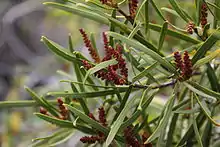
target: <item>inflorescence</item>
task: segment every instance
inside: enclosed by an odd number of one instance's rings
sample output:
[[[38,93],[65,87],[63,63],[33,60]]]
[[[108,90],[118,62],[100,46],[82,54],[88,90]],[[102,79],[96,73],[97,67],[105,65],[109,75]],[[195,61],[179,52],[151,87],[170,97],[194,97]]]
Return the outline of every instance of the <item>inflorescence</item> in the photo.
[[[203,29],[207,23],[207,18],[208,14],[207,11],[208,9],[206,4],[204,2],[201,7],[201,12],[200,16],[201,14],[200,19],[200,23],[202,27]]]
[[[103,143],[105,141],[106,137],[107,136],[103,135],[105,134],[99,131],[97,131],[97,135],[87,136],[85,136],[80,139],[81,142],[91,144],[96,142],[96,141],[100,143]],[[92,113],[89,113],[88,116],[92,119],[98,122],[105,127],[107,126],[106,118],[105,113],[105,111],[103,107],[100,107],[99,110],[99,119],[97,120]]]
[[[83,34],[84,42],[87,47],[88,45],[88,49],[90,52],[90,54],[97,64],[98,63],[106,61],[113,59],[117,59],[116,60],[118,63],[114,65],[110,65],[106,68],[108,69],[102,69],[96,72],[94,75],[103,80],[108,80],[106,81],[111,82],[117,85],[121,85],[126,84],[128,76],[128,69],[127,69],[125,60],[122,56],[122,46],[118,44],[117,44],[115,49],[111,46],[109,44],[107,37],[105,33],[103,33],[103,40],[104,44],[105,54],[104,58],[101,60],[97,60],[95,59],[100,59],[98,54],[94,49],[90,47],[90,41],[87,36],[84,30],[82,29],[80,29],[81,34]],[[94,66],[87,61],[88,60],[83,60],[82,63],[85,69],[88,70]]]
[[[178,52],[174,52],[175,63],[176,65],[176,69],[180,70],[181,74],[181,76],[179,78],[180,81],[188,80],[192,75],[193,70],[192,69],[192,63],[190,57],[189,59],[189,55],[187,51],[184,52],[183,59],[182,58],[179,52],[177,51]]]
[[[57,99],[57,100],[59,111],[59,116],[57,117],[58,119],[67,120],[69,115],[69,113],[67,109],[63,104],[64,104],[63,100],[60,98]],[[49,115],[49,114],[47,110],[48,109],[46,109],[42,107],[40,107],[40,113],[46,115],[50,116]]]

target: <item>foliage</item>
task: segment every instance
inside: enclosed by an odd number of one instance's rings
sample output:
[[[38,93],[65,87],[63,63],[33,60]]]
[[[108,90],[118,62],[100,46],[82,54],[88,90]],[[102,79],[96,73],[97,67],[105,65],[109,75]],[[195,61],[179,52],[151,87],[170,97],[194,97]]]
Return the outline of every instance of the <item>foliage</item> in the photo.
[[[145,0],[141,2],[134,0],[123,1],[119,2],[111,0],[89,0],[85,2],[66,0],[65,3],[48,2],[44,4],[97,22],[101,24],[109,26],[109,30],[103,33],[103,48],[97,48],[94,34],[87,34],[88,30],[79,29],[85,44],[91,56],[91,60],[73,49],[72,36],[68,36],[69,50],[43,36],[42,41],[53,53],[72,64],[77,81],[66,80],[60,81],[69,84],[71,90],[49,92],[45,95],[39,96],[29,88],[25,87],[35,101],[1,102],[0,108],[35,106],[41,106],[39,113],[34,114],[41,119],[57,126],[59,130],[51,136],[36,139],[33,146],[41,146],[46,144],[52,146],[62,143],[67,140],[74,134],[75,129],[87,134],[79,140],[86,144],[100,144],[105,147],[110,146],[123,146],[142,147],[157,146],[161,147],[180,146],[217,146],[219,136],[218,129],[220,125],[216,119],[219,115],[220,83],[220,74],[218,41],[220,37],[219,24],[220,3],[216,0],[212,2],[197,0],[193,2],[185,2],[192,7],[190,14],[177,0],[169,0],[169,5],[160,8],[154,0]],[[151,111],[156,99],[166,100],[157,116]],[[94,100],[99,106],[97,116],[90,107],[90,102]],[[58,100],[46,100],[47,96],[52,96]],[[98,54],[102,50],[106,51],[103,57]],[[128,13],[124,10],[128,8]]]

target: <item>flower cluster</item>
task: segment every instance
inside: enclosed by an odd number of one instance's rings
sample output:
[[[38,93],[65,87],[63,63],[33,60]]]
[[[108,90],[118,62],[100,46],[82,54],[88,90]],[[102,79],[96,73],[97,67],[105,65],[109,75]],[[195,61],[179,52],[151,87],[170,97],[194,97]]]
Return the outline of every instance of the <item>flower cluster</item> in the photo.
[[[117,44],[115,49],[111,46],[109,44],[107,37],[105,33],[103,33],[103,39],[105,52],[105,56],[104,57],[101,61],[102,62],[113,59],[115,59],[119,62],[117,64],[108,66],[107,69],[102,69],[96,72],[95,75],[103,80],[107,80],[108,82],[112,82],[117,85],[122,85],[126,83],[127,82],[128,74],[128,69],[127,69],[125,60],[122,56],[122,47],[118,44]],[[83,59],[82,63],[85,69],[87,70],[93,67],[88,61],[84,60]],[[97,52],[90,52],[91,56],[97,57]]]
[[[62,104],[64,104],[62,99],[60,98],[57,99],[59,109],[61,110],[59,112],[60,114],[61,115],[56,118],[64,120],[68,119],[68,112],[67,108]],[[48,115],[49,116],[48,112],[45,108],[41,107],[40,108],[40,112],[41,114]]]
[[[87,136],[82,137],[80,140],[81,142],[91,144],[96,142],[96,141],[100,143],[104,142],[104,141],[106,137],[107,136],[103,135],[105,134],[99,131],[97,131],[97,135]],[[98,122],[104,126],[106,127],[107,125],[106,120],[105,111],[103,107],[99,108],[99,120],[96,119],[92,113],[88,113],[90,114],[88,116],[92,119]]]
[[[67,108],[62,104],[64,104],[61,98],[59,98],[57,99],[59,110],[60,108],[60,112],[61,116],[60,119],[66,120],[68,117],[68,112]]]
[[[100,62],[100,58],[97,52],[92,45],[91,42],[86,33],[83,29],[79,29],[79,30],[82,35],[84,42],[85,46],[87,47],[92,58],[93,58],[96,63],[99,63]]]
[[[193,34],[195,26],[196,25],[192,22],[189,22],[187,25],[187,30],[186,30],[189,34]]]
[[[207,23],[207,19],[208,13],[207,12],[208,8],[207,10],[207,6],[204,2],[201,7],[201,12],[200,23],[203,29],[204,27]]]
[[[179,77],[180,82],[181,81],[188,80],[192,75],[193,70],[192,69],[192,63],[190,57],[189,59],[189,55],[187,51],[184,52],[183,60],[179,52],[178,51],[174,53],[175,62],[176,66],[176,68],[180,70],[181,74],[181,77]]]
[[[124,130],[124,134],[126,145],[126,146],[133,147],[152,147],[152,144],[151,143],[145,144],[144,143],[147,139],[149,137],[147,137],[145,132],[142,136],[142,142],[138,141],[136,137],[135,136],[134,131],[133,133],[133,128],[130,126],[128,127]]]
[[[130,17],[134,19],[136,15],[136,13],[138,6],[138,0],[129,0],[129,7]]]

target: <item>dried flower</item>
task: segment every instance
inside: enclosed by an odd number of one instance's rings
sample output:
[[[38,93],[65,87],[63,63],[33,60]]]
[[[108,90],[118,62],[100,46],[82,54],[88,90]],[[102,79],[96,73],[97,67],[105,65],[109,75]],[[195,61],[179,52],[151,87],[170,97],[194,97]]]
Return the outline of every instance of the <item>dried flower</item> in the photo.
[[[207,10],[207,6],[204,2],[201,7],[201,12],[200,23],[203,29],[204,27],[207,23],[207,19],[208,13],[207,12],[208,8]]]
[[[129,0],[129,10],[131,18],[133,18],[134,19],[136,15],[136,13],[138,6],[138,0]]]
[[[100,58],[97,52],[93,47],[90,40],[89,39],[86,33],[83,29],[79,29],[79,30],[82,35],[84,42],[85,46],[88,48],[89,52],[89,53],[96,63],[99,63],[100,62]]]

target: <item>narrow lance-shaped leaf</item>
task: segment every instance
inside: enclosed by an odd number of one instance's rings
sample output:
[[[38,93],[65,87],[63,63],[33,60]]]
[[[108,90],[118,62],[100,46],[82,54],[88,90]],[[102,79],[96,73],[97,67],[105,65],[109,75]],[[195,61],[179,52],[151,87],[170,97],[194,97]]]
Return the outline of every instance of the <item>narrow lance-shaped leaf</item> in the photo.
[[[49,146],[56,146],[61,144],[65,142],[71,138],[74,133],[74,129],[64,129],[61,131],[57,132],[57,134],[53,135],[49,140],[48,142]]]
[[[164,115],[162,119],[156,129],[153,133],[147,140],[144,144],[146,144],[153,141],[154,140],[159,137],[161,129],[165,129],[166,125],[169,120],[170,117],[172,113],[172,109],[174,105],[175,99],[175,95],[172,95],[168,102],[166,103],[168,103],[165,114]]]
[[[111,129],[109,133],[105,143],[104,146],[104,147],[108,147],[110,145],[118,131],[124,120],[126,116],[133,104],[135,99],[135,97],[132,98],[128,101],[127,102],[123,108],[121,112],[117,118],[116,120],[111,127]]]
[[[162,57],[157,53],[149,49],[143,45],[131,39],[126,38],[126,37],[121,35],[114,32],[107,32],[108,35],[112,36],[117,39],[120,40],[121,40],[125,43],[135,48],[137,48],[142,51],[149,55],[150,56],[155,60],[157,61],[168,69],[171,70],[169,71],[177,74],[178,74],[175,68],[172,64]]]
[[[187,42],[189,42],[195,44],[201,43],[202,42],[198,40],[189,36],[189,35],[184,34],[173,30],[168,29],[167,34],[173,37],[175,37],[183,40]],[[160,32],[161,32],[162,26],[161,26],[157,24],[149,23],[149,28],[155,31]]]
[[[67,49],[66,49],[62,47],[56,43],[50,40],[43,36],[42,35],[42,40],[44,43],[48,48],[48,49],[57,55],[68,61],[72,62],[81,63],[81,61],[75,58],[72,54],[67,52]]]
[[[97,97],[110,95],[115,94],[115,90],[101,90],[103,91],[89,92],[74,93],[72,92],[50,92],[46,94],[48,95],[59,96],[63,97],[67,96],[71,96],[71,98],[77,98],[75,99],[82,98],[93,98]],[[128,91],[127,90],[127,88],[122,88],[124,89],[119,89],[119,91],[120,93]]]
[[[105,61],[98,64],[94,67],[88,70],[84,78],[83,83],[85,83],[88,76],[95,73],[96,72],[100,70],[109,66],[109,65],[113,65],[117,63],[118,62],[114,59],[106,61]]]
[[[107,132],[107,129],[96,121],[92,119],[88,116],[86,115],[82,112],[77,109],[76,108],[69,105],[65,105],[68,109],[69,110],[71,111],[81,119],[88,124],[89,124],[93,127],[102,132],[105,134],[107,134],[108,130]]]
[[[217,41],[220,39],[220,31],[219,33],[220,28],[216,30],[203,44],[197,51],[195,55],[194,55],[192,59],[192,63],[193,65],[200,59],[204,56],[205,56],[206,52],[212,48],[212,47],[216,42]]]
[[[145,111],[152,101],[155,95],[156,93],[157,95],[158,89],[150,95],[149,96],[147,99],[148,100],[145,100],[141,106],[140,105],[138,110],[137,108],[137,111],[128,119],[124,122],[122,124],[120,128],[120,130],[122,130],[130,125],[138,119],[138,118],[141,114],[141,113]],[[141,103],[142,103],[140,100],[139,106],[140,104]],[[144,100],[144,97],[143,98]]]
[[[210,98],[214,99],[212,98],[219,100],[220,98],[220,93],[218,93],[209,89],[208,89],[204,87],[199,84],[196,83],[192,81],[187,81],[189,82],[183,82],[184,85],[192,91],[198,94],[199,95],[209,98]]]
[[[149,72],[157,66],[157,62],[154,63],[146,68],[140,73],[133,78],[132,81],[133,82],[135,82],[146,76],[148,73],[149,75]]]
[[[45,102],[46,100],[44,102],[43,98],[39,97],[36,93],[27,87],[25,85],[25,89],[37,103],[49,111],[52,115],[57,116],[58,116],[58,115],[55,110],[54,110],[52,105],[49,105]]]
[[[58,119],[50,116],[39,113],[34,113],[35,115],[44,120],[48,122],[63,128],[74,128],[85,133],[92,134],[90,133],[94,133],[94,130],[84,126],[80,124],[77,124],[75,127],[71,121]]]
[[[168,23],[169,22],[165,21],[162,28],[159,41],[158,47],[158,51],[160,51],[163,45],[165,37],[167,32],[168,27]]]
[[[220,57],[220,49],[219,49],[215,50],[215,51],[210,53],[210,54],[199,60],[194,64],[194,67],[197,68],[200,66],[205,64],[209,62],[215,58],[218,57]]]
[[[166,20],[159,9],[158,8],[154,1],[155,0],[150,0],[151,3],[154,8],[159,16],[160,16],[163,21],[167,21]]]
[[[43,3],[43,4],[57,8],[63,10],[67,12],[69,12],[76,15],[82,16],[82,17],[90,19],[103,24],[107,24],[108,25],[109,23],[107,19],[105,17],[101,16],[98,14],[91,11],[90,11],[80,8],[77,7],[72,5],[70,6],[71,5],[66,5],[58,3],[52,2],[47,2]]]
[[[180,17],[178,13],[174,10],[166,7],[162,7],[161,10],[171,14],[175,16]]]
[[[37,102],[34,100],[20,100],[18,101],[1,101],[0,104],[0,109],[5,109],[6,107],[6,109],[10,108],[14,107],[12,108],[21,107],[30,107],[37,106],[41,106],[42,104]],[[57,101],[55,100],[48,100],[49,103],[55,105],[57,104]]]
[[[200,102],[200,101],[197,95],[195,93],[194,96],[196,99],[201,108],[204,113],[212,123],[216,126],[220,127],[220,123],[217,123],[215,120],[214,121],[210,115],[212,113],[210,111],[204,102]]]
[[[203,146],[200,134],[199,135],[199,130],[196,122],[196,118],[194,113],[192,113],[192,117],[193,121],[192,119],[193,123],[193,128],[195,133],[196,139],[198,143],[199,146],[202,147],[203,147]],[[193,99],[193,95],[191,95],[191,108],[193,109],[194,108],[194,104],[192,103],[194,103]]]
[[[173,8],[179,15],[180,17],[188,23],[188,20],[187,15],[186,17],[183,11],[182,11],[180,7],[176,1],[177,0],[169,0],[169,1]]]

